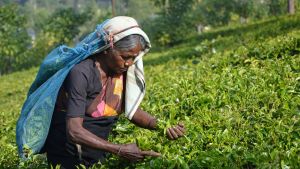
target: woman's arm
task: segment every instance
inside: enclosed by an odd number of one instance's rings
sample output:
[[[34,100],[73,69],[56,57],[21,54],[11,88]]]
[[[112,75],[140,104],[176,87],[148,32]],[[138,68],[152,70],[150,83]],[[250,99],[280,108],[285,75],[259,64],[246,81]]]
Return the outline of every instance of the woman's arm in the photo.
[[[99,149],[115,154],[117,154],[119,146],[119,145],[114,144],[110,143],[103,139],[99,137],[98,137],[89,131],[82,127],[83,119],[84,118],[77,117],[75,118],[68,118],[67,121],[67,134],[69,139],[73,142],[81,145],[85,145],[89,147]]]
[[[78,117],[76,118],[68,118],[67,121],[67,134],[69,139],[73,142],[78,144],[87,146],[92,148],[99,149],[115,154],[131,161],[137,161],[141,160],[145,158],[145,156],[160,156],[160,154],[152,151],[143,151],[138,148],[136,144],[129,144],[119,145],[111,143],[99,137],[98,137],[84,128],[82,127],[83,119],[83,118]]]
[[[155,130],[157,125],[157,119],[141,109],[142,108],[138,108],[131,120],[131,122],[138,126],[146,129]]]
[[[157,119],[146,112],[138,108],[136,112],[131,120],[131,122],[140,127],[152,130],[155,130],[157,127],[157,123],[158,123]],[[167,129],[167,137],[172,140],[176,139],[183,136],[185,131],[184,126],[182,123],[178,123],[179,124],[172,127],[168,128]]]

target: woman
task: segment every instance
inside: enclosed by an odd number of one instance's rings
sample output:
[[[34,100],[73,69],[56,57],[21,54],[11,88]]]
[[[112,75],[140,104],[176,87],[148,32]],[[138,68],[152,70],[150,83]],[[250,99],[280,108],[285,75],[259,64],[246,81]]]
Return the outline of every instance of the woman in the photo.
[[[133,18],[127,17],[115,17],[105,23],[104,30],[107,32],[110,45],[107,49],[94,52],[72,68],[61,87],[56,101],[49,132],[44,148],[47,153],[48,163],[54,166],[59,164],[64,168],[75,168],[76,165],[82,164],[88,167],[96,163],[105,159],[105,152],[114,154],[131,161],[139,161],[145,158],[145,156],[160,156],[160,154],[152,151],[143,151],[139,149],[135,143],[118,145],[108,142],[107,139],[112,126],[117,120],[119,115],[124,111],[126,116],[130,121],[138,126],[152,130],[157,129],[157,119],[139,108],[139,104],[144,94],[143,74],[141,58],[150,48],[150,43],[146,34],[139,28],[137,23]],[[177,125],[166,130],[167,134],[170,139],[176,139],[184,134],[184,125]]]

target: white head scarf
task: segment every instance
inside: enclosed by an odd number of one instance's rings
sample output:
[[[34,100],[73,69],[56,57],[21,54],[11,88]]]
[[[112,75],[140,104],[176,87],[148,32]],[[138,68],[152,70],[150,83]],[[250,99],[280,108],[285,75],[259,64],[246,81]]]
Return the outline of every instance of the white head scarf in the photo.
[[[125,37],[129,35],[136,34],[140,35],[144,38],[146,42],[146,46],[144,50],[140,52],[138,56],[134,59],[134,64],[128,68],[126,80],[125,97],[125,116],[131,120],[133,116],[141,102],[145,94],[145,84],[143,66],[142,56],[148,52],[151,47],[150,41],[148,37],[144,31],[140,28],[136,20],[130,17],[124,16],[118,16],[108,20],[103,27],[107,34],[108,34],[108,38],[110,42],[115,43]]]

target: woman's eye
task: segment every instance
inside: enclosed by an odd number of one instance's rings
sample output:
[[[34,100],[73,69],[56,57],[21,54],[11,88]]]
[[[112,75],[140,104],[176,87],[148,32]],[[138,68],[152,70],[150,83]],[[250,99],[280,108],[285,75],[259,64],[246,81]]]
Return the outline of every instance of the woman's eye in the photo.
[[[133,57],[123,57],[122,56],[123,60],[127,61],[128,60],[133,59]]]

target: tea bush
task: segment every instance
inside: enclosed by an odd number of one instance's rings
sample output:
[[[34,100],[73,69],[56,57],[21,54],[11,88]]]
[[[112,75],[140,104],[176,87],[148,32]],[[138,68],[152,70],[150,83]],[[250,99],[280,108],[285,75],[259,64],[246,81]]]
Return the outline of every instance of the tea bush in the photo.
[[[218,31],[208,33],[166,51],[154,53],[145,56],[145,70],[147,85],[146,97],[142,103],[142,108],[157,117],[167,125],[172,125],[180,121],[184,122],[187,130],[185,137],[175,141],[169,141],[165,136],[163,131],[153,132],[143,129],[137,128],[122,116],[112,132],[109,140],[115,143],[126,143],[135,142],[143,149],[152,149],[163,154],[158,158],[148,158],[142,162],[134,164],[129,163],[112,155],[108,158],[107,162],[93,166],[93,168],[292,168],[299,168],[300,164],[300,60],[299,48],[300,30],[297,26],[300,20],[298,16],[292,17],[288,16],[271,22],[267,28],[262,25],[267,22],[262,22],[261,29],[252,29],[245,27],[223,28]],[[36,74],[37,68],[0,77],[0,104],[1,134],[0,143],[1,149],[0,168],[46,168],[45,158],[41,155],[36,156],[26,162],[20,162],[17,156],[15,141],[15,124],[27,91]],[[289,24],[289,31],[280,28],[289,20],[294,23],[294,27]],[[231,32],[224,33],[224,29]],[[267,30],[273,32],[267,34]],[[238,33],[243,30],[243,34]],[[256,26],[260,26],[258,22]]]

